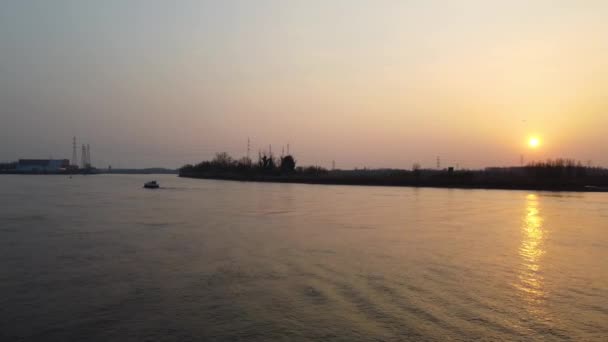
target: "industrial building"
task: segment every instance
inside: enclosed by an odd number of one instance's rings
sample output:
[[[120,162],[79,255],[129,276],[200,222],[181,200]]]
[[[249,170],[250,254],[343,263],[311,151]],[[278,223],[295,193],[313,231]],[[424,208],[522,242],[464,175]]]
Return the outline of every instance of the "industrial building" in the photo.
[[[16,162],[6,163],[0,163],[0,173],[9,174],[91,174],[96,172],[94,167],[91,164],[91,154],[90,145],[86,144],[82,144],[82,155],[79,163],[77,153],[76,136],[72,141],[72,160],[66,159],[20,159]]]
[[[65,172],[70,166],[70,161],[67,159],[20,159],[17,164],[16,169],[17,172],[32,173],[52,173]]]

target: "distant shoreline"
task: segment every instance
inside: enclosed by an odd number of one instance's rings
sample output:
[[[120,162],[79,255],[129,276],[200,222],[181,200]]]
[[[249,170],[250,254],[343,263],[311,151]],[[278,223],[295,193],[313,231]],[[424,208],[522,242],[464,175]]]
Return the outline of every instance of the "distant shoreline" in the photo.
[[[30,172],[8,171],[0,171],[0,175],[16,175],[37,176],[44,175],[61,176],[65,176],[86,175],[92,175],[101,174],[97,172]]]
[[[412,171],[387,171],[381,174],[374,174],[373,171],[341,170],[317,174],[304,174],[300,173],[284,174],[240,174],[232,172],[188,172],[166,169],[117,169],[109,172],[105,170],[97,170],[89,172],[30,172],[0,171],[0,175],[24,175],[28,176],[47,175],[67,176],[86,175],[131,174],[149,175],[162,174],[177,175],[182,178],[221,180],[229,181],[271,183],[280,183],[326,185],[371,186],[377,186],[458,189],[516,190],[529,191],[576,192],[608,192],[608,183],[603,180],[599,182],[586,182],[580,178],[577,182],[570,180],[548,179],[532,179],[505,177],[500,177],[492,179],[478,179],[472,175],[476,172],[467,171],[448,173],[437,171],[423,171],[427,173],[432,172],[432,176],[419,177]]]
[[[0,175],[37,175],[61,175],[65,176],[80,175],[90,175],[113,174],[169,174],[178,175],[178,170],[156,168],[152,168],[150,169],[122,169],[104,170],[94,169],[87,171],[72,171],[50,172],[38,171],[40,172],[28,172],[9,170],[0,170]]]
[[[502,183],[486,184],[464,183],[440,181],[423,181],[413,182],[409,180],[401,180],[378,177],[368,177],[364,179],[353,179],[337,177],[332,177],[331,175],[311,176],[302,176],[298,175],[288,176],[270,176],[266,175],[250,176],[244,176],[231,174],[221,175],[212,175],[178,174],[181,178],[204,179],[245,182],[282,183],[321,185],[376,186],[428,188],[457,189],[518,190],[564,192],[608,192],[608,186],[596,186],[565,184],[561,185],[555,184],[510,184]]]

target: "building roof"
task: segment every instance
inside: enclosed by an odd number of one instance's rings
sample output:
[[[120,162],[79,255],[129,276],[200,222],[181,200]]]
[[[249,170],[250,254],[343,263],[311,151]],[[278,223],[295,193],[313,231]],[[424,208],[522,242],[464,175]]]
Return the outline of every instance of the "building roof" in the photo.
[[[69,160],[65,159],[19,159],[18,164],[21,166],[49,166],[49,164],[54,163],[54,164],[58,163],[63,164],[69,163]]]
[[[18,163],[23,166],[46,166],[49,164],[50,160],[46,159],[20,159]]]

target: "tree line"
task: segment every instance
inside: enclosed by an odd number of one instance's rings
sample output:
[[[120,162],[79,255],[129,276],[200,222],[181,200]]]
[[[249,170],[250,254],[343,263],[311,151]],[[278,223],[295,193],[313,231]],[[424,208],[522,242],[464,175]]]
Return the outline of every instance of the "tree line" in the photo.
[[[256,162],[247,157],[239,159],[235,159],[225,152],[216,153],[212,160],[207,161],[203,161],[197,164],[188,164],[179,169],[181,175],[205,174],[210,175],[221,174],[254,175],[285,175],[304,174],[308,175],[323,174],[329,172],[325,169],[318,166],[311,166],[303,167],[295,165],[297,162],[293,155],[287,155],[276,157],[271,153],[260,152]]]

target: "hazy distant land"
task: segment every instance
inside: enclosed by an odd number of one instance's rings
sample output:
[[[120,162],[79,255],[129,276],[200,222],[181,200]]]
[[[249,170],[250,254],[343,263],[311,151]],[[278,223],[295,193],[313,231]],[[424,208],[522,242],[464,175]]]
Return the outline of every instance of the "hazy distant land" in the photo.
[[[101,169],[90,166],[85,168],[74,167],[72,166],[64,169],[50,170],[42,169],[38,170],[22,171],[17,168],[18,162],[13,162],[9,163],[0,163],[0,174],[17,174],[40,175],[73,175],[82,174],[86,175],[99,174],[177,174],[179,170],[158,167],[156,168],[107,168]]]
[[[107,169],[99,170],[98,174],[99,173],[106,174],[177,174],[178,170],[173,169],[161,168],[142,168],[140,169]]]
[[[56,174],[63,175],[88,174],[177,174],[181,177],[245,181],[291,183],[348,185],[406,186],[423,187],[505,189],[568,191],[596,191],[608,192],[608,168],[584,166],[579,162],[569,159],[550,160],[543,162],[532,162],[525,166],[515,167],[490,167],[479,170],[457,169],[450,167],[443,169],[424,169],[417,165],[413,166],[411,170],[399,169],[358,169],[350,170],[328,169],[318,166],[296,166],[296,159],[291,155],[276,157],[270,154],[260,154],[255,162],[246,157],[236,160],[226,153],[218,153],[212,160],[201,162],[195,165],[186,165],[177,170],[164,168],[118,169],[99,169],[92,167],[84,169],[70,169],[54,172],[19,172],[15,167],[16,163],[0,164],[0,174]]]
[[[429,169],[422,169],[416,166],[412,170],[394,169],[376,169],[330,170],[317,166],[303,167],[296,167],[294,158],[290,155],[277,158],[266,155],[260,155],[256,163],[247,158],[236,161],[225,153],[219,153],[212,161],[205,161],[195,165],[186,165],[179,170],[179,177],[215,179],[243,181],[294,183],[349,185],[409,186],[428,187],[537,190],[566,191],[608,191],[608,169],[584,166],[579,162],[563,159],[532,163],[522,167],[496,167],[479,170],[456,170],[451,167],[443,170]]]

